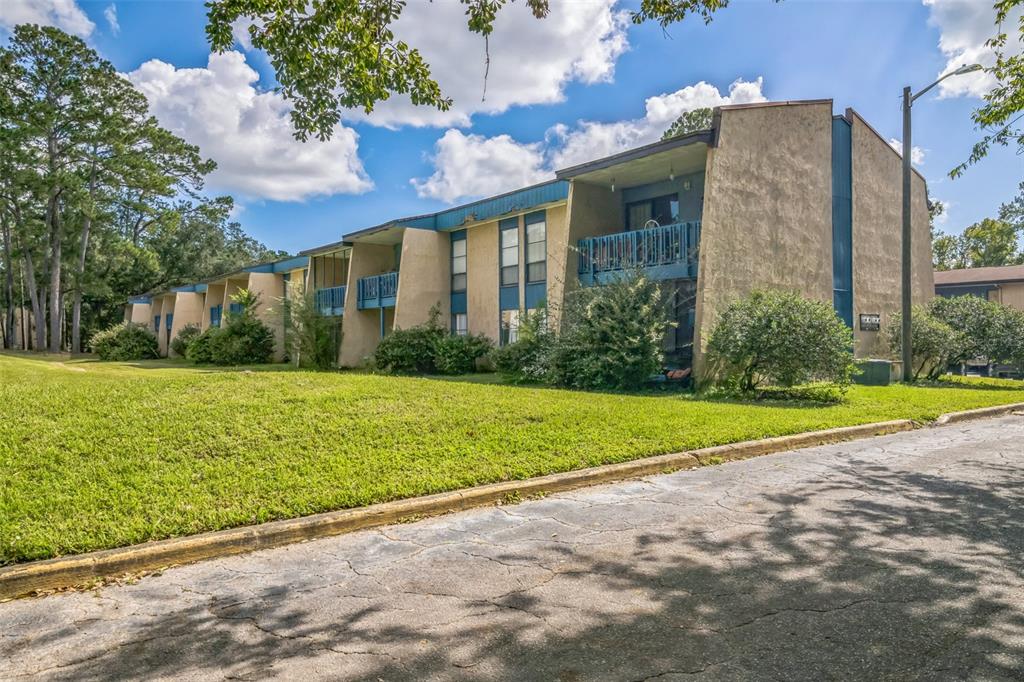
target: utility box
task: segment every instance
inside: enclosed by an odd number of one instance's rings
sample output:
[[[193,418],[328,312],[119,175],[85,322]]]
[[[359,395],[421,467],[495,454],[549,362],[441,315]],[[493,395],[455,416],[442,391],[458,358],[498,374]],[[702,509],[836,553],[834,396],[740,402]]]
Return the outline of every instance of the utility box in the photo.
[[[901,375],[901,362],[882,359],[866,359],[857,361],[857,366],[861,373],[854,377],[855,383],[873,386],[886,386],[900,381]]]

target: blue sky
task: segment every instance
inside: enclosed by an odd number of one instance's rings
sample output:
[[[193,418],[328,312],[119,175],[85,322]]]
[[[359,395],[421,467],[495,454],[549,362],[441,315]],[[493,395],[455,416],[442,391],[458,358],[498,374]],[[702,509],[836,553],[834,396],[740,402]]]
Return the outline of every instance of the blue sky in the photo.
[[[398,34],[422,45],[443,87],[457,98],[455,112],[443,117],[394,102],[369,117],[353,111],[329,145],[304,145],[289,139],[285,104],[271,91],[274,76],[263,54],[244,48],[244,31],[236,53],[211,63],[204,32],[206,11],[201,2],[49,0],[13,0],[0,6],[0,26],[28,18],[56,24],[78,33],[146,92],[160,121],[197,144],[223,168],[209,180],[209,190],[233,194],[240,206],[237,216],[247,231],[272,247],[295,251],[336,240],[343,233],[403,215],[416,214],[548,177],[553,169],[588,155],[643,143],[663,130],[663,119],[693,105],[740,101],[833,98],[836,113],[853,106],[887,138],[900,138],[900,93],[903,85],[925,86],[958,59],[987,58],[981,47],[993,17],[987,2],[825,2],[736,0],[708,26],[695,19],[670,28],[668,37],[656,26],[629,26],[620,13],[631,5],[604,0],[553,3],[553,15],[542,22],[529,18],[520,2],[503,11],[492,44],[492,68],[487,102],[481,102],[482,43],[464,33],[455,0],[410,0],[408,24]],[[932,195],[950,206],[942,228],[953,233],[997,211],[1024,178],[1024,162],[1010,149],[1000,149],[955,182],[947,177],[948,170],[965,158],[977,136],[969,117],[986,85],[969,77],[916,103],[914,144],[921,149],[920,167]]]

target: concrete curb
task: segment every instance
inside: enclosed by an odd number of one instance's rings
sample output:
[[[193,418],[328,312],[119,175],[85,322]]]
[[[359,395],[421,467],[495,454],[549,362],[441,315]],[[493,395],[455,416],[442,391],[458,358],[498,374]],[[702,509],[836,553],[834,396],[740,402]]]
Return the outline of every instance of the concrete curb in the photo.
[[[931,424],[934,426],[943,426],[949,424],[960,423],[978,419],[1007,415],[1024,409],[1024,403],[1013,404],[982,408],[952,413],[943,414]]]
[[[749,458],[789,450],[911,430],[917,427],[911,420],[897,420],[751,441],[659,456],[523,480],[484,485],[467,489],[245,527],[236,528],[53,559],[0,568],[0,601],[36,593],[87,584],[95,580],[154,570],[210,558],[233,555],[395,523],[408,519],[447,513],[543,493],[563,491],[604,483]]]

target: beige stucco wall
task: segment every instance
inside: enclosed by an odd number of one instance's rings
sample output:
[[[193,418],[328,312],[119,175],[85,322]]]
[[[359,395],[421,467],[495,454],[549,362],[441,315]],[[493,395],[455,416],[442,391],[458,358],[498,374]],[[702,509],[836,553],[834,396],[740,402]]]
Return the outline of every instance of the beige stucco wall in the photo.
[[[246,289],[260,297],[255,312],[257,318],[264,322],[274,333],[275,348],[274,357],[275,361],[281,361],[284,356],[284,336],[283,313],[284,282],[281,274],[269,273],[249,273]]]
[[[427,322],[431,306],[438,305],[441,313],[440,322],[446,329],[450,324],[450,292],[451,270],[450,233],[418,229],[406,229],[403,238],[396,304],[394,314],[394,328],[404,329]]]
[[[497,342],[499,338],[498,266],[499,260],[498,233],[498,221],[493,221],[471,227],[467,231],[467,317],[469,333],[482,334]]]
[[[570,185],[568,199],[564,212],[565,217],[556,231],[554,225],[549,225],[548,242],[548,271],[549,321],[553,329],[557,327],[565,294],[578,286],[578,254],[575,249],[580,239],[623,231],[621,191],[612,192],[610,188],[573,180]]]
[[[154,305],[154,311],[153,315],[160,315],[159,327],[156,332],[158,340],[158,352],[163,357],[168,356],[169,347],[169,343],[166,321],[167,314],[174,314],[175,294],[164,294],[157,299],[154,299],[154,304],[159,300],[159,306]]]
[[[222,302],[225,319],[229,312],[232,301],[232,296],[236,295],[238,291],[248,286],[248,273],[237,277],[229,278],[225,283],[224,290],[224,294]]]
[[[989,299],[1017,309],[1024,311],[1024,282],[1020,283],[1008,283],[1002,284],[989,293]]]
[[[830,101],[721,110],[718,146],[708,150],[697,290],[694,365],[698,377],[702,375],[707,338],[722,310],[731,302],[757,288],[790,289],[820,300],[832,301],[832,233],[831,140],[832,113]]]
[[[902,159],[856,112],[848,110],[847,114],[852,126],[853,250],[853,285],[855,350],[858,357],[888,357],[890,353],[884,332],[891,323],[891,315],[901,309]],[[921,303],[931,299],[934,295],[931,241],[927,207],[927,189],[922,177],[914,172],[912,176],[912,301]],[[860,331],[858,316],[862,313],[882,315],[881,332]]]
[[[170,333],[170,340],[175,339],[180,331],[187,325],[201,325],[205,297],[204,293],[186,292],[175,293],[172,327]],[[176,357],[175,353],[168,347],[167,351],[169,357]]]
[[[343,337],[340,351],[339,364],[344,367],[356,367],[364,364],[372,354],[380,339],[380,309],[358,310],[357,303],[357,281],[363,277],[389,272],[394,269],[394,251],[391,245],[378,245],[358,242],[353,245],[348,275],[343,326]]]
[[[142,324],[151,327],[152,323],[152,304],[148,303],[130,303],[126,305],[125,317],[125,321],[135,324]]]
[[[207,290],[204,296],[204,306],[201,327],[204,332],[210,327],[210,309],[218,305],[223,305],[226,282],[222,280],[220,282],[208,284]]]

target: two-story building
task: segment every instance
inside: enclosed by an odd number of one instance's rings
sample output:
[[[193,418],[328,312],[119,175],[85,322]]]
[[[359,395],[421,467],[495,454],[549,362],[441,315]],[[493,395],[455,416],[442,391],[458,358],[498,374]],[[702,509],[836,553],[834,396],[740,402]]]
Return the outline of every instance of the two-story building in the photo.
[[[724,306],[757,288],[782,288],[832,302],[838,315],[853,328],[859,358],[888,354],[881,334],[900,305],[901,158],[884,139],[853,110],[835,116],[830,99],[727,106],[716,109],[711,128],[559,170],[550,181],[429,214],[389,220],[373,227],[344,232],[339,241],[301,252],[308,263],[305,279],[323,313],[337,320],[342,336],[338,364],[350,367],[367,363],[380,340],[393,330],[424,323],[435,305],[453,333],[482,333],[499,344],[515,341],[519,320],[526,311],[545,305],[550,324],[557,326],[566,294],[577,287],[596,286],[636,270],[664,283],[678,325],[664,340],[669,364],[701,370],[708,336]],[[912,185],[913,295],[917,303],[934,295],[925,179],[915,172]],[[215,287],[230,288],[229,278],[207,283],[207,298]]]

